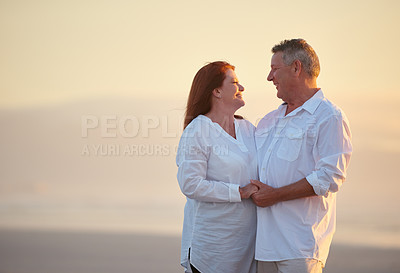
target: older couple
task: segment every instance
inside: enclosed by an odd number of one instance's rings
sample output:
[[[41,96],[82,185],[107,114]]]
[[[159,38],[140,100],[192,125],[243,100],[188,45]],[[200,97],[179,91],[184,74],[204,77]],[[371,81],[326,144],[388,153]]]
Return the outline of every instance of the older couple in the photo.
[[[352,150],[350,129],[344,113],[324,96],[316,81],[319,74],[319,60],[313,49],[302,39],[284,40],[272,48],[271,70],[267,78],[276,86],[278,96],[284,103],[263,118],[256,128],[248,121],[234,113],[245,104],[242,94],[244,90],[234,71],[235,67],[225,62],[213,62],[200,69],[194,78],[188,100],[183,132],[177,153],[178,181],[181,189],[187,200],[185,207],[182,240],[181,263],[187,272],[217,273],[280,272],[284,273],[321,272],[326,261],[335,227],[336,193],[344,181]]]

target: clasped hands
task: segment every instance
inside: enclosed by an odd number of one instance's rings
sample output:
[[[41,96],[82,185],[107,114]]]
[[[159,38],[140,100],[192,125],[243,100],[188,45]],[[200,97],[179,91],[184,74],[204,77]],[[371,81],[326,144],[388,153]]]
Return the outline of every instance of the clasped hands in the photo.
[[[239,191],[242,199],[246,199],[251,198],[256,205],[260,207],[267,207],[272,205],[278,202],[278,194],[277,189],[276,189],[261,182],[257,180],[251,180],[251,183],[250,183],[243,187],[239,187]]]

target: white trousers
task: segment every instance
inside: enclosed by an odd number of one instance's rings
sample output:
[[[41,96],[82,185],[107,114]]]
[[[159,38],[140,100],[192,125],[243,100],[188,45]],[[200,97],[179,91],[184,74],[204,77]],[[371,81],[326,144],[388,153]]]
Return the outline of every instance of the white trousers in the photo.
[[[322,262],[315,259],[289,259],[291,260],[286,260],[274,262],[264,261],[258,261],[257,272],[260,273],[322,273],[322,267],[323,269]]]

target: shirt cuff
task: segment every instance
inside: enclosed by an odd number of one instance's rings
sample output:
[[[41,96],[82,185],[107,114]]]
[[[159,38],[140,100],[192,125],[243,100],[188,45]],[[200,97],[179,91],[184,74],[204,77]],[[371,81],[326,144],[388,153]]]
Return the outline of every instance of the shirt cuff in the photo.
[[[241,199],[239,189],[239,185],[237,184],[229,184],[229,201],[232,202],[241,202]]]
[[[329,184],[327,185],[324,184],[323,181],[320,180],[315,172],[312,173],[306,177],[306,179],[310,184],[313,188],[316,195],[327,197],[328,196]]]

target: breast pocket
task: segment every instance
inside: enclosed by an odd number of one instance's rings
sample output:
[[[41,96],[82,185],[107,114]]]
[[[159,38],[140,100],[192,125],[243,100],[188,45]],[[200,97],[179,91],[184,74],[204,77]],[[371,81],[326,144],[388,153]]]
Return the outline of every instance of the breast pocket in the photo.
[[[277,157],[288,161],[293,161],[297,159],[299,155],[301,148],[304,136],[304,134],[303,130],[296,128],[288,128],[285,133],[283,139],[277,152]]]

